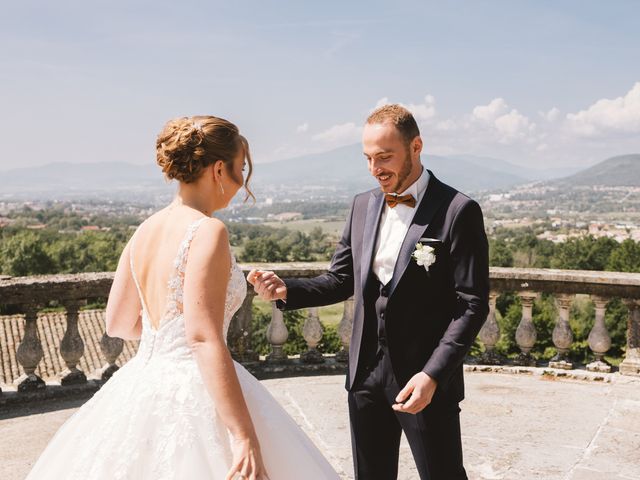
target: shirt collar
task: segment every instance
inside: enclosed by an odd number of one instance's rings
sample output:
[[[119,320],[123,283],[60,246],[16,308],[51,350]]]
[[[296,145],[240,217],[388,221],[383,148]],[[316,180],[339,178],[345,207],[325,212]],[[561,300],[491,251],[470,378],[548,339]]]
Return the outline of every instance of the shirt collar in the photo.
[[[416,200],[416,204],[419,204],[427,188],[429,181],[430,176],[428,170],[422,166],[422,172],[419,178],[412,184],[403,192],[398,195],[402,195],[411,194]]]

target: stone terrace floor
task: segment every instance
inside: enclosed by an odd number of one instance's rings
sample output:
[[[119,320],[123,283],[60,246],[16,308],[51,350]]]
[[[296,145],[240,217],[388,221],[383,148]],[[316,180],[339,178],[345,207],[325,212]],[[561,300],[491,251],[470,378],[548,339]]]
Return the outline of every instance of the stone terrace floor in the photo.
[[[640,380],[613,375],[611,383],[588,381],[550,379],[537,375],[486,373],[467,373],[467,398],[462,404],[462,425],[465,461],[470,480],[544,479],[549,480],[640,480]],[[268,380],[263,382],[312,438],[345,479],[353,478],[346,401],[342,375]],[[23,479],[34,461],[58,427],[75,411],[81,402],[68,400],[0,414],[0,479],[7,480]],[[404,480],[418,479],[408,447],[403,439],[399,479]]]

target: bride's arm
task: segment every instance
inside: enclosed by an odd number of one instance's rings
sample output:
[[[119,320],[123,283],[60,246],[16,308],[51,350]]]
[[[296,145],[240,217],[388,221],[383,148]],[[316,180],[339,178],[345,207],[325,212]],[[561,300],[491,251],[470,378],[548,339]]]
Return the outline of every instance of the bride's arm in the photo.
[[[236,373],[235,367],[224,339],[223,324],[226,294],[230,271],[231,263],[227,231],[221,221],[212,218],[203,222],[194,238],[189,253],[185,274],[183,305],[186,334],[200,369],[203,380],[221,418],[237,442],[236,454],[234,460],[240,471],[244,468],[259,474],[264,473],[257,438]],[[246,471],[241,471],[248,477]]]
[[[124,339],[136,339],[140,338],[141,332],[141,317],[140,319],[141,305],[140,300],[132,275],[130,267],[130,247],[131,241],[129,241],[122,253],[115,273],[108,300],[106,310],[106,329],[107,335]]]

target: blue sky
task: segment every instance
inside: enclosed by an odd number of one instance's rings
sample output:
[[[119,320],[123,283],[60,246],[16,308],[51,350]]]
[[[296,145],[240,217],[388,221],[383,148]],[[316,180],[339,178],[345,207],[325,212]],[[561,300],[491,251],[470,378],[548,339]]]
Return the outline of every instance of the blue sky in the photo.
[[[400,102],[413,109],[420,123],[427,153],[490,155],[519,164],[540,167],[586,165],[616,154],[640,152],[640,3],[636,1],[516,1],[512,0],[303,2],[299,1],[68,1],[24,1],[4,4],[0,27],[0,104],[4,113],[0,120],[0,170],[59,161],[84,162],[102,161],[153,162],[155,137],[165,121],[175,116],[210,113],[235,121],[251,142],[256,163],[326,150],[358,141],[362,122],[370,110],[384,101]]]

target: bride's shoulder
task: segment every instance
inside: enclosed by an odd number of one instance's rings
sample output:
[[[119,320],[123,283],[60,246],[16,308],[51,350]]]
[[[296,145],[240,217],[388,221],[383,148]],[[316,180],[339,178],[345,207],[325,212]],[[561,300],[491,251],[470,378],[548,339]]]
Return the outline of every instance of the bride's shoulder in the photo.
[[[208,217],[202,220],[194,237],[191,249],[205,256],[218,254],[230,251],[229,241],[229,237],[227,229],[224,223],[218,219]]]
[[[225,224],[221,220],[212,217],[208,217],[203,219],[200,225],[199,230],[203,233],[208,233],[208,236],[220,237],[221,239],[228,238],[228,232]]]

